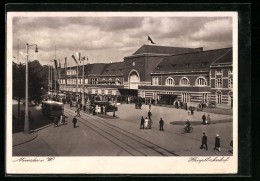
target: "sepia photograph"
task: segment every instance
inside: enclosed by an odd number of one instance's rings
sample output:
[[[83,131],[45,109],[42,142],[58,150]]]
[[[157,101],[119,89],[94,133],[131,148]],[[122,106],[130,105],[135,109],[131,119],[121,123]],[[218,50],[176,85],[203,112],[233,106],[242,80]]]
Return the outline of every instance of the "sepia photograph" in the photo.
[[[237,83],[238,73],[237,30],[238,18],[236,12],[95,12],[8,12],[7,17],[7,80],[6,151],[7,173],[81,173],[85,174],[96,173],[142,173],[179,174],[192,173],[196,174],[237,173],[238,109],[238,94]],[[76,167],[67,170],[69,164]]]

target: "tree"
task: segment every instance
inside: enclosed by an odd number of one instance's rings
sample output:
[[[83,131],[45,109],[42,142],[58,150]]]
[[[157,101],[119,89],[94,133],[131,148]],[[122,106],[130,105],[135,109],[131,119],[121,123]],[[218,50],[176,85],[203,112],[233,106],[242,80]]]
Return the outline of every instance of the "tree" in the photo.
[[[17,64],[13,62],[13,98],[17,98],[18,104],[18,117],[20,117],[20,100],[25,97],[25,65],[21,64]]]
[[[29,101],[33,100],[37,102],[41,102],[41,98],[44,93],[42,89],[46,88],[48,86],[46,83],[47,78],[46,75],[48,76],[48,69],[47,69],[40,64],[38,60],[36,60],[28,62],[28,93]],[[21,98],[25,98],[25,68],[26,68],[24,64],[17,64],[13,62],[13,98],[17,98],[18,102],[18,116],[20,116],[20,102]]]

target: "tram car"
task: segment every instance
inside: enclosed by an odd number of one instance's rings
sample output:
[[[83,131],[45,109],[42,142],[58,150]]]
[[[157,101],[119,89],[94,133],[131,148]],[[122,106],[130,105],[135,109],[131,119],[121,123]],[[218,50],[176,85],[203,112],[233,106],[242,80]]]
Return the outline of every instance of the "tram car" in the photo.
[[[42,101],[42,111],[43,115],[47,117],[51,117],[60,116],[62,114],[64,114],[64,107],[63,103],[54,101]]]

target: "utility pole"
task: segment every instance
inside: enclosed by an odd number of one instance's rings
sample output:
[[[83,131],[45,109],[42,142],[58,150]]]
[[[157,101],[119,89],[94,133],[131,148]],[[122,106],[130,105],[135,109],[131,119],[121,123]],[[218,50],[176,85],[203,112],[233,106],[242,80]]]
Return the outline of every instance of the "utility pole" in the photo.
[[[48,71],[49,69],[48,76],[48,93],[50,93],[50,66],[48,66]]]
[[[85,82],[84,69],[84,63],[85,57],[82,58],[83,62],[83,71],[82,76],[83,80],[82,87],[83,92],[82,95],[83,99],[82,97],[82,105],[85,105]]]
[[[29,46],[36,46],[35,52],[37,53],[38,51],[37,45],[35,44],[29,45],[27,42],[26,47],[26,83],[25,88],[26,86],[25,95],[25,116],[24,129],[24,133],[28,134],[30,130],[28,129],[30,128],[29,123],[29,117],[28,102],[29,101],[28,98],[28,81],[29,83],[28,78],[28,65],[29,53],[28,49],[29,51]]]

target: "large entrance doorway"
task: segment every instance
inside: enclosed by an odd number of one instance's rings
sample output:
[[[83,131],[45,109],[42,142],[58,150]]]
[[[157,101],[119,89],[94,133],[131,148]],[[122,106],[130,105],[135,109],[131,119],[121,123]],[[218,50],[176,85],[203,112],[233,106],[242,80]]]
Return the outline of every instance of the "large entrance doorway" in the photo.
[[[130,72],[129,77],[129,89],[138,89],[138,85],[140,84],[140,79],[139,75],[137,71],[134,70]]]
[[[177,99],[177,95],[165,94],[158,94],[158,104],[173,105],[173,102]]]

